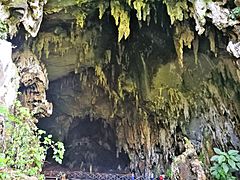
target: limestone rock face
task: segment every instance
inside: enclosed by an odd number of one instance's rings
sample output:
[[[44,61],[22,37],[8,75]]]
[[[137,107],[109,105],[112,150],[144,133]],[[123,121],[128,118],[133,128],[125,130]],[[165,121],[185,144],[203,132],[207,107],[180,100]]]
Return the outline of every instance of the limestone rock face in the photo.
[[[17,92],[19,85],[19,77],[17,69],[15,65],[12,61],[12,47],[11,43],[4,40],[0,40],[0,47],[1,51],[0,56],[0,104],[4,104],[5,106],[10,107],[14,102],[17,96]]]
[[[207,179],[203,168],[201,163],[198,159],[198,157],[193,145],[189,142],[188,141],[185,145],[185,149],[186,149],[181,155],[177,156],[172,164],[172,172],[173,176],[172,179],[175,180],[190,180],[194,179],[199,180],[205,180]]]
[[[33,1],[29,1],[31,2],[26,1],[27,5],[23,12],[23,16],[21,20],[27,32],[29,32],[32,37],[36,37],[40,27],[43,17],[43,7],[47,2],[47,0],[35,0]]]
[[[17,97],[17,93],[19,85],[19,77],[17,69],[15,65],[12,60],[12,45],[11,43],[4,40],[0,40],[0,47],[1,51],[0,56],[0,106],[4,106],[8,108],[10,108],[13,106],[14,102]],[[5,119],[6,118],[1,115],[0,116],[0,150],[4,150],[5,146],[5,142],[4,144],[5,138]]]
[[[25,29],[32,37],[36,37],[40,27],[43,17],[43,8],[44,6],[47,2],[47,0],[33,0],[29,1],[25,0],[21,0],[17,1],[0,2],[0,13],[1,17],[0,20],[3,21],[7,22],[9,29],[9,34],[12,36],[16,34],[17,33],[19,24],[20,24],[21,22]]]
[[[41,117],[50,116],[52,113],[52,104],[47,101],[46,98],[46,91],[48,88],[48,83],[47,73],[44,64],[40,63],[36,56],[28,50],[23,51],[25,52],[19,52],[15,54],[14,55],[14,60],[19,72],[21,79],[20,78],[21,86],[20,90],[23,94],[19,96],[22,99],[23,105],[27,107],[31,110],[35,117]]]
[[[227,51],[233,55],[234,57],[239,58],[240,58],[240,42],[233,43],[231,40],[228,44],[227,49]]]
[[[240,38],[240,31],[239,33],[240,25],[240,21],[235,18],[231,18],[233,12],[223,6],[226,4],[226,1],[222,2],[207,2],[203,0],[196,0],[193,4],[194,7],[193,16],[195,20],[196,24],[195,28],[199,35],[202,35],[205,31],[206,27],[206,17],[211,19],[212,24],[218,29],[222,31],[226,34],[229,34],[230,38],[227,48],[227,51],[231,54],[237,58],[239,58],[239,54],[240,52],[238,46],[238,42]],[[239,5],[239,1],[234,1],[237,6]],[[228,30],[230,27],[230,31]]]

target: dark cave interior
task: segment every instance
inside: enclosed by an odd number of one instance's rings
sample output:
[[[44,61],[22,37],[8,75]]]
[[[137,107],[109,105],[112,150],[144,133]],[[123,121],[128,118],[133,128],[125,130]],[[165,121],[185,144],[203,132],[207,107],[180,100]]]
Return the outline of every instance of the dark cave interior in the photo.
[[[90,114],[86,114],[80,117],[80,115],[69,115],[77,113],[73,111],[84,111],[82,110],[91,111],[90,105],[88,103],[91,94],[88,88],[86,90],[79,80],[79,76],[71,73],[69,75],[60,79],[50,82],[50,87],[48,91],[48,98],[54,105],[53,115],[47,118],[40,119],[38,125],[42,129],[46,130],[46,132],[52,134],[55,141],[59,140],[63,142],[66,150],[64,155],[63,164],[60,166],[55,164],[51,157],[52,152],[48,152],[47,162],[51,162],[46,164],[46,168],[48,169],[52,166],[57,166],[60,168],[66,168],[72,170],[78,170],[100,172],[129,172],[129,165],[130,161],[126,153],[118,151],[116,143],[117,138],[114,126],[114,124],[110,124],[106,119],[94,117]],[[74,96],[78,96],[80,101],[75,103],[75,100]],[[83,106],[82,106],[78,103],[82,102]],[[65,105],[69,107],[69,109],[65,108]],[[104,100],[99,102],[104,103]]]

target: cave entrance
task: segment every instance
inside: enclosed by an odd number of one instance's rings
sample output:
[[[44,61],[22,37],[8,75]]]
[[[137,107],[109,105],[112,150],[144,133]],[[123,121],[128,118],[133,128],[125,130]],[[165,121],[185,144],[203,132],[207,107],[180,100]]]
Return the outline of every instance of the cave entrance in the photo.
[[[124,153],[120,153],[117,158],[116,140],[116,136],[114,130],[102,119],[93,119],[88,116],[84,118],[74,118],[72,123],[69,129],[70,130],[67,137],[65,141],[66,152],[65,155],[64,164],[71,168],[71,169],[91,170],[98,172],[113,171],[126,171],[128,166],[129,162],[128,156]]]
[[[46,130],[46,132],[53,135],[53,141],[63,141],[66,150],[61,168],[67,168],[71,170],[75,170],[99,172],[116,172],[123,173],[128,171],[130,162],[127,154],[123,153],[117,153],[117,147],[116,149],[117,140],[115,124],[115,120],[106,120],[110,115],[110,104],[107,97],[102,93],[96,95],[89,86],[84,84],[79,81],[79,75],[71,73],[66,76],[50,82],[47,97],[49,101],[53,103],[53,114],[49,117],[41,119],[38,124],[39,128]],[[57,165],[48,157],[47,159],[50,163],[46,167]],[[93,106],[92,99],[95,98],[95,103]],[[90,115],[94,113],[94,117]],[[49,154],[50,157],[51,152]]]
[[[68,132],[63,141],[65,148],[65,152],[62,166],[60,167],[52,160],[51,156],[52,152],[48,153],[46,168],[52,170],[62,168],[66,168],[72,170],[77,170],[91,172],[100,172],[123,173],[129,173],[129,165],[130,161],[127,154],[123,152],[117,153],[116,142],[116,134],[114,130],[110,125],[106,123],[106,120],[100,118],[98,119],[93,119],[87,115],[86,117],[82,118],[77,117],[73,118],[70,126]],[[48,129],[46,121],[43,123],[39,123],[40,127],[50,133],[52,133]]]

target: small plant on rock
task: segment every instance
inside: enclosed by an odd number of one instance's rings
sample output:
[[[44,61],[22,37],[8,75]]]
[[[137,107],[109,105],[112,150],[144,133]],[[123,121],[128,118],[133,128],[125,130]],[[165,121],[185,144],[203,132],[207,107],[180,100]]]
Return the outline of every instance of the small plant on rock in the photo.
[[[213,165],[210,169],[210,172],[213,177],[218,180],[233,180],[237,178],[234,175],[234,173],[240,170],[240,156],[239,151],[235,150],[229,150],[228,152],[224,152],[217,148],[214,148],[214,152],[217,153],[211,159],[212,163],[213,161]]]
[[[7,39],[8,29],[8,27],[6,23],[0,20],[0,39]]]

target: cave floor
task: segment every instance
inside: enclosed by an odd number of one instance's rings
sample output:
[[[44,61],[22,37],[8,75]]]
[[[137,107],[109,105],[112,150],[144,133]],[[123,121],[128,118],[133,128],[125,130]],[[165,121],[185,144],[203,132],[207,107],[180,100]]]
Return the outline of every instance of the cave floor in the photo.
[[[54,180],[58,179],[63,180],[114,180],[130,180],[133,178],[131,174],[126,174],[102,173],[92,173],[81,171],[47,171],[49,172],[44,172],[46,180]],[[142,176],[140,176],[135,178],[136,179],[141,180],[139,179],[143,180],[146,179]]]
[[[122,172],[122,173],[118,171],[106,172],[89,172],[81,170],[72,169],[61,167],[63,166],[55,165],[48,165],[44,168],[43,172],[45,177],[45,180],[88,180],[130,180],[134,179],[139,180],[143,180],[147,178],[143,176],[142,176],[132,177],[134,176],[130,173]]]
[[[121,173],[120,171],[104,172],[89,172],[80,170],[76,170],[67,168],[63,168],[62,166],[56,165],[48,165],[46,166],[45,166],[43,171],[45,178],[45,180],[148,180],[163,179],[167,180],[167,178],[162,175],[159,177],[146,177],[143,175],[139,175],[139,176],[132,174],[129,171],[128,173],[124,172]]]
[[[89,170],[80,170],[76,168],[70,168],[60,165],[54,163],[46,162],[44,167],[43,170],[44,175],[46,180],[53,180],[51,179],[57,180],[55,179],[64,180],[100,180],[112,180],[110,179],[119,180],[117,179],[126,180],[131,180],[133,175],[129,172],[117,170],[109,170],[102,168],[97,167],[97,171],[95,168],[90,168],[93,170],[87,169]],[[137,176],[139,177],[135,177],[135,179],[147,179],[142,176]]]

